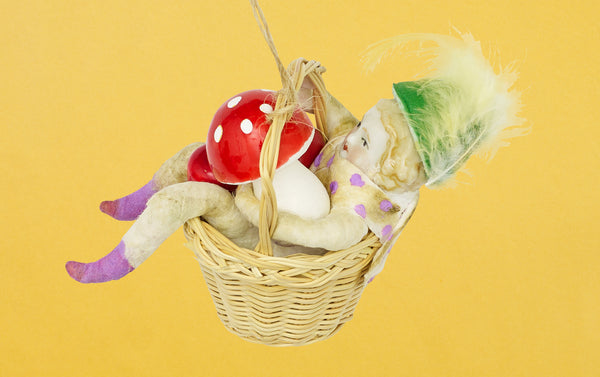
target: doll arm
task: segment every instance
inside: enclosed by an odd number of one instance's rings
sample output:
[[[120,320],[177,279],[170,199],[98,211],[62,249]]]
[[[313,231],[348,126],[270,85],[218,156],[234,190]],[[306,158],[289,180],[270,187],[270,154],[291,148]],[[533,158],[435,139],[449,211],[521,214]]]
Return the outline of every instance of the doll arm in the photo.
[[[334,97],[331,94],[327,93],[326,97],[326,130],[328,138],[332,139],[338,136],[345,135],[358,124],[359,121]]]
[[[296,245],[314,248],[321,248],[334,251],[347,248],[359,242],[368,233],[368,228],[364,221],[353,210],[342,207],[334,207],[326,216],[318,219],[305,219],[289,213],[280,212],[278,216],[278,225],[273,235],[273,239]],[[258,227],[259,219],[259,200],[255,197],[250,184],[239,186],[236,193],[235,202],[241,213],[254,225]]]
[[[146,208],[146,204],[150,197],[163,188],[173,184],[187,181],[187,164],[191,154],[203,144],[198,142],[188,145],[178,152],[164,163],[162,165],[146,185],[134,192],[121,198],[110,201],[103,201],[100,205],[101,211],[118,220],[125,220],[123,221],[135,220],[142,212]]]
[[[326,135],[330,140],[338,136],[345,135],[358,124],[358,119],[353,116],[340,102],[327,91],[323,88],[325,97],[326,127]],[[298,93],[298,100],[302,109],[307,112],[314,113],[313,94],[316,89],[315,85],[310,78],[306,77]]]

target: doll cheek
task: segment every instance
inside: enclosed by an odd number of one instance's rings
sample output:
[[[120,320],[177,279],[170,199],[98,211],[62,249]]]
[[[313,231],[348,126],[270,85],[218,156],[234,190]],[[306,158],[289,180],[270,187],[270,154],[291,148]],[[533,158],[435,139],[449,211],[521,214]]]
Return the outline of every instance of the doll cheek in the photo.
[[[347,153],[347,160],[348,160],[361,169],[364,168],[368,161],[368,160],[367,156],[365,152],[362,148],[358,146],[354,146],[350,145],[348,148]]]
[[[342,157],[351,162],[356,166],[363,169],[368,161],[368,157],[367,152],[362,145],[361,137],[356,128],[346,135],[346,137],[344,141]]]

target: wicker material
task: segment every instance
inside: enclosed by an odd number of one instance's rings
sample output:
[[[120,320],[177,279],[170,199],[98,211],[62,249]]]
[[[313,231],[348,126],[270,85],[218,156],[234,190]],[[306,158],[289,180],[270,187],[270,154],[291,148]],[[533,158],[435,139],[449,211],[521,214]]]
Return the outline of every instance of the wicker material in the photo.
[[[186,223],[185,231],[189,241],[188,246],[195,252],[220,319],[231,332],[249,341],[275,346],[292,345],[302,345],[325,339],[336,333],[343,324],[350,320],[365,285],[364,274],[368,269],[375,254],[381,245],[375,236],[371,233],[360,243],[346,250],[329,253],[323,256],[305,255],[294,255],[286,258],[270,257],[250,250],[240,249],[208,224],[197,218]]]

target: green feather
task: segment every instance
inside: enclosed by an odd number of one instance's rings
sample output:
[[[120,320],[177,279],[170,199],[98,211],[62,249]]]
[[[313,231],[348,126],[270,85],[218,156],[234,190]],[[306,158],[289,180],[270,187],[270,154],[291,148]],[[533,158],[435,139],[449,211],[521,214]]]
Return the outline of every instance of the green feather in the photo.
[[[473,153],[488,153],[492,156],[500,146],[507,145],[506,138],[524,134],[528,129],[515,127],[522,124],[524,120],[516,116],[520,106],[518,93],[512,88],[517,75],[509,70],[496,73],[482,54],[480,44],[469,34],[463,34],[461,39],[435,34],[407,34],[385,40],[370,47],[364,56],[367,69],[371,69],[386,55],[395,49],[406,46],[411,41],[432,41],[438,46],[425,48],[421,47],[413,52],[432,55],[426,77],[420,80],[394,84],[394,93],[407,118],[418,151],[424,164],[428,179],[427,186],[436,186],[452,178]]]

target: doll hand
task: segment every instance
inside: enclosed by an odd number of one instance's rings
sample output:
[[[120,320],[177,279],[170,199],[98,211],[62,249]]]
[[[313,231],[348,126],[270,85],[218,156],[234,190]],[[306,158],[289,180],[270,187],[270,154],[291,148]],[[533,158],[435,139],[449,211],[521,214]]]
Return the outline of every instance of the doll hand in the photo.
[[[301,87],[298,92],[298,101],[301,108],[305,111],[310,113],[314,113],[313,92],[316,88],[312,80],[307,76],[303,80]],[[306,68],[308,72],[316,72],[320,74],[324,73],[327,70],[317,61],[312,60],[306,63]]]

